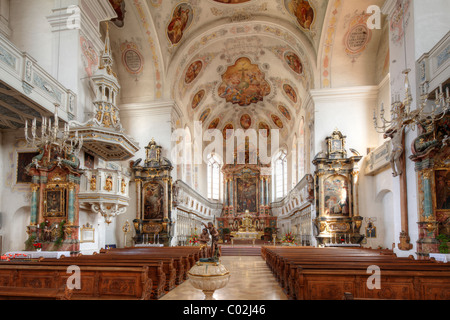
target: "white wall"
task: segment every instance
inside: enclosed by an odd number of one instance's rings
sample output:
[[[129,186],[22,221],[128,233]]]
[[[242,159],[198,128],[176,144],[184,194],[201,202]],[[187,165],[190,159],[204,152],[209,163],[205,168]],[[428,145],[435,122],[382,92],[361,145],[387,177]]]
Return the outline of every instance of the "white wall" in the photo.
[[[450,21],[449,17],[450,7],[450,1],[446,0],[436,0],[430,1],[414,0],[414,27],[415,49],[415,60],[419,59],[423,54],[429,52],[446,34],[450,29]]]
[[[32,57],[36,59],[38,64],[44,68],[48,72],[53,75],[52,72],[55,57],[53,55],[53,36],[51,32],[51,27],[46,18],[52,13],[54,0],[14,0],[10,2],[10,27],[12,30],[11,41],[22,51],[28,52]]]

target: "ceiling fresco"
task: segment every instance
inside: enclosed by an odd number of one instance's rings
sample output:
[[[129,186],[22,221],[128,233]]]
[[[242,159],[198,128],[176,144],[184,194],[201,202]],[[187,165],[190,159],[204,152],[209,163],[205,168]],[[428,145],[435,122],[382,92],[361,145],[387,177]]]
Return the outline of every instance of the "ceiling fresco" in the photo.
[[[202,121],[205,129],[216,127],[226,136],[226,130],[231,128],[280,129],[282,139],[298,126],[300,117],[305,114],[305,105],[308,101],[309,91],[313,89],[337,87],[352,83],[353,79],[344,78],[338,83],[332,74],[342,74],[344,69],[360,72],[369,79],[376,72],[374,64],[369,64],[369,52],[379,44],[380,32],[363,28],[366,17],[363,13],[369,2],[381,5],[385,0],[172,0],[110,0],[119,15],[110,36],[118,49],[132,46],[133,51],[119,51],[121,63],[119,72],[124,104],[133,102],[133,97],[143,96],[149,101],[160,100],[175,101],[181,112],[183,125],[191,125],[195,121]],[[367,72],[368,67],[375,69]]]
[[[257,65],[251,63],[250,59],[244,57],[238,59],[234,65],[230,66],[222,76],[222,81],[223,81],[218,90],[219,96],[227,101],[242,106],[246,106],[263,100],[271,91],[269,83],[265,79],[265,74],[261,71]]]

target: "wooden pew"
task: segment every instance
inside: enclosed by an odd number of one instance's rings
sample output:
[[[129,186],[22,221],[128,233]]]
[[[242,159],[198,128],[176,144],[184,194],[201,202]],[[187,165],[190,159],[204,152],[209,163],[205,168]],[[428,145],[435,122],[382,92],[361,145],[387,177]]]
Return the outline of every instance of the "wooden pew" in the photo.
[[[118,255],[125,256],[134,256],[138,255],[156,259],[161,258],[172,258],[174,261],[174,266],[176,270],[176,284],[181,284],[185,280],[187,280],[187,274],[190,269],[200,258],[200,254],[199,249],[192,249],[192,247],[188,249],[180,249],[176,250],[167,248],[130,248],[110,249],[106,250],[102,249],[100,252],[103,254],[118,256]]]
[[[69,289],[65,284],[59,288],[41,288],[19,287],[14,287],[0,286],[0,300],[71,300],[74,291]]]
[[[408,258],[399,258],[394,255],[387,255],[376,250],[350,250],[346,249],[336,250],[329,248],[306,249],[297,247],[287,248],[267,247],[262,250],[270,268],[290,297],[296,299],[341,299],[345,292],[352,292],[356,298],[380,298],[421,299],[450,299],[450,266],[440,263],[436,263]],[[367,280],[371,274],[367,274],[367,268],[372,265],[380,267],[382,290],[367,290]]]
[[[132,259],[109,259],[99,258],[100,255],[92,256],[85,256],[73,257],[61,259],[40,259],[38,264],[50,266],[67,266],[75,265],[81,267],[94,267],[96,266],[125,268],[129,267],[146,268],[147,272],[147,277],[152,280],[151,295],[151,299],[160,299],[169,290],[173,289],[175,277],[175,269],[170,269],[169,262],[164,262],[160,260]],[[167,282],[166,272],[164,270],[164,266],[171,276],[171,280]]]
[[[79,265],[81,276],[80,274],[81,290],[73,289],[72,300],[87,300],[91,299],[98,300],[112,299],[117,300],[149,300],[151,297],[153,284],[152,279],[148,277],[150,267],[146,265],[140,266],[115,266]],[[0,286],[10,288],[51,289],[60,288],[66,285],[68,278],[73,274],[67,273],[69,264],[65,265],[59,261],[53,264],[49,263],[45,264],[40,262],[33,261],[27,262],[0,262]],[[22,289],[14,289],[13,290],[19,291]],[[162,264],[160,267],[162,273]]]

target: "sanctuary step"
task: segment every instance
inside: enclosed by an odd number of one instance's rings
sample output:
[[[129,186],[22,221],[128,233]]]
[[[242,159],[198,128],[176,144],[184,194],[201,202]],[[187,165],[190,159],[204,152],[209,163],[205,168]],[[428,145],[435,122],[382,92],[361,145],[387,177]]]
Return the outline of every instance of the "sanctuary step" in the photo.
[[[227,246],[221,246],[221,255],[224,256],[261,256],[261,247],[257,246],[255,247],[247,246],[233,246],[235,247]]]

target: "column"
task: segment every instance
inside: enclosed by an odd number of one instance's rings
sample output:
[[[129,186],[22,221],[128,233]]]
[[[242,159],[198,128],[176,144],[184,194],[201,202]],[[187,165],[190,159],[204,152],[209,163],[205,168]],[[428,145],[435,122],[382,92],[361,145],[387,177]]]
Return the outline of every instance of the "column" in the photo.
[[[165,202],[163,215],[164,215],[163,219],[166,221],[170,218],[168,217],[169,209],[169,201],[170,203],[169,194],[169,180],[168,178],[164,178],[163,180],[164,184],[164,196]]]
[[[231,178],[230,183],[230,195],[229,193],[230,199],[230,206],[231,208],[229,212],[232,213],[234,213],[234,189],[233,182],[234,182]]]
[[[142,181],[143,180],[135,178],[136,188],[136,219],[140,219],[141,217],[141,199],[142,189]]]
[[[75,219],[75,184],[71,183],[69,184],[68,201],[68,224],[70,225],[74,225]]]
[[[38,218],[38,204],[39,194],[38,196],[39,185],[37,184],[33,184],[31,187],[32,191],[31,202],[31,210],[30,223],[33,227],[34,226],[37,224]]]

